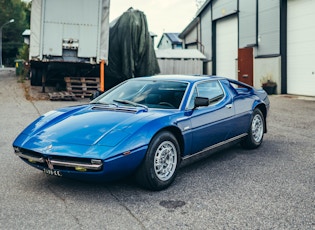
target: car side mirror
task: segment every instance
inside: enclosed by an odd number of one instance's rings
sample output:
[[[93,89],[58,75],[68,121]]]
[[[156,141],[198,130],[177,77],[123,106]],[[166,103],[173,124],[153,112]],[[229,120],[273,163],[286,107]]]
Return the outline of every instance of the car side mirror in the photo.
[[[196,97],[195,100],[194,104],[194,108],[205,106],[208,106],[209,104],[209,99],[204,97]]]

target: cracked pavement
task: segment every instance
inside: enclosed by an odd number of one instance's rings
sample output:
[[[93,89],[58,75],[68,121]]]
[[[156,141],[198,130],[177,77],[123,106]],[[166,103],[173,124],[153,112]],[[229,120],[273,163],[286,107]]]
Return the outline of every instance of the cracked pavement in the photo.
[[[127,180],[109,184],[94,184],[48,176],[24,163],[13,153],[12,144],[15,137],[32,121],[42,114],[55,108],[87,102],[86,100],[78,101],[70,101],[26,100],[24,88],[26,83],[19,83],[13,69],[0,69],[0,179],[0,229],[199,229],[315,229],[315,145],[314,141],[315,131],[315,100],[302,100],[293,96],[271,96],[271,110],[268,119],[268,132],[265,136],[263,145],[258,150],[246,151],[237,146],[211,156],[204,160],[185,167],[180,170],[174,184],[168,190],[157,192],[145,191],[132,182]]]

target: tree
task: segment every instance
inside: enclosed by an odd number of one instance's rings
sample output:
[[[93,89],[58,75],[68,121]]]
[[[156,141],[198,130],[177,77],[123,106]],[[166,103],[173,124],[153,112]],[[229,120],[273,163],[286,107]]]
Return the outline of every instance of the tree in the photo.
[[[1,4],[0,13],[0,26],[14,18],[14,22],[9,25],[4,26],[2,30],[2,56],[3,64],[7,66],[14,66],[14,61],[18,54],[19,49],[23,48],[23,39],[22,34],[24,30],[29,28],[30,23],[29,18],[30,20],[30,4],[25,3],[20,0],[0,0],[0,6]]]

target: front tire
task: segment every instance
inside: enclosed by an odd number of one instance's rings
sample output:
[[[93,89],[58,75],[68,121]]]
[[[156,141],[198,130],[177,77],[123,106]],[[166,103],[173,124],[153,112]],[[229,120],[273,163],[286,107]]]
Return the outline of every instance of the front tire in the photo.
[[[157,191],[162,190],[166,188],[171,185],[174,180],[176,176],[177,170],[180,160],[180,150],[179,145],[177,140],[173,134],[167,131],[162,131],[155,136],[151,141],[148,148],[145,158],[137,172],[136,175],[137,182],[144,187],[148,189]]]
[[[249,130],[248,135],[241,143],[242,147],[246,148],[247,149],[252,149],[257,148],[261,145],[265,131],[265,119],[262,113],[259,109],[256,108],[253,112],[252,116]]]

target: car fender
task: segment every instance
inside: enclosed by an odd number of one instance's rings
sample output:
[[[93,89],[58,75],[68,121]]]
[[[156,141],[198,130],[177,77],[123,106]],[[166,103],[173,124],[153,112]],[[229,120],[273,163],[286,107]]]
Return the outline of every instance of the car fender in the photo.
[[[148,147],[148,146],[155,135],[159,132],[163,130],[176,130],[176,135],[179,139],[179,143],[183,141],[181,129],[176,125],[176,118],[167,116],[163,116],[155,119],[146,118],[150,121],[142,121],[143,125],[136,130],[117,145],[110,154],[105,157],[113,157],[122,153],[130,151],[131,152],[143,147]]]

